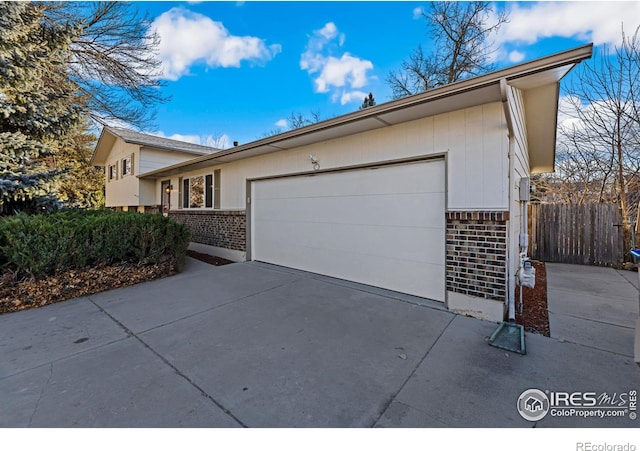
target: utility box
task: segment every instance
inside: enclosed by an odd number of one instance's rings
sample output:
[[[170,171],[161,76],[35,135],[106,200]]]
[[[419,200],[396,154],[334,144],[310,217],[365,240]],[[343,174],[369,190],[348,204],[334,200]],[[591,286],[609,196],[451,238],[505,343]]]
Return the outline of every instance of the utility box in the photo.
[[[530,201],[531,186],[529,177],[522,177],[521,179],[520,177],[519,188],[519,200],[522,201]]]
[[[535,287],[535,277],[536,271],[532,264],[531,260],[527,257],[522,257],[522,262],[521,267],[519,273],[519,284],[524,287],[533,288]]]

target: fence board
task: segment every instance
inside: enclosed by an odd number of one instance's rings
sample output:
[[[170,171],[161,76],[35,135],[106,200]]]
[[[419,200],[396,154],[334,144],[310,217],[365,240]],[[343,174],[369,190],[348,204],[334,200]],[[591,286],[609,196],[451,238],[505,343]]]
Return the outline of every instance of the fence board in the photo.
[[[620,214],[616,204],[586,204],[582,205],[562,204],[529,204],[529,216],[530,220],[529,229],[531,254],[533,258],[548,262],[583,264],[605,266],[617,266],[621,264],[624,258],[623,239]]]

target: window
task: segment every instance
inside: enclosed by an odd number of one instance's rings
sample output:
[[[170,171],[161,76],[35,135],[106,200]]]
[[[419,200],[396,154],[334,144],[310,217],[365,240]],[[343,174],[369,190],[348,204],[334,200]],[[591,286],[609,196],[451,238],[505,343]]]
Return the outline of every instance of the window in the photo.
[[[113,165],[109,165],[108,168],[108,181],[111,181],[117,178],[117,165],[115,164]]]
[[[211,174],[206,175],[180,179],[179,181],[180,191],[180,208],[219,208],[219,193],[218,178]]]
[[[183,179],[182,193],[183,199],[182,204],[184,208],[205,208],[205,182],[203,176],[195,177],[187,178]]]
[[[129,156],[121,160],[122,171],[122,175],[123,177],[129,175],[131,175],[132,171],[132,155]]]

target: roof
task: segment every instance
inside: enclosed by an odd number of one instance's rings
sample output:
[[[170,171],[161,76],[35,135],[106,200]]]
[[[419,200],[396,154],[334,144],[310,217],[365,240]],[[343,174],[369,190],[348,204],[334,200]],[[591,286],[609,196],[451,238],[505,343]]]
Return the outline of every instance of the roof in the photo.
[[[280,151],[359,133],[391,126],[421,118],[493,102],[505,102],[504,85],[509,85],[522,90],[525,95],[525,112],[531,172],[553,172],[554,161],[559,89],[559,82],[576,64],[592,56],[593,43],[580,47],[451,84],[421,93],[374,106],[242,145],[139,175],[144,178],[159,178],[264,154]]]
[[[109,153],[116,139],[119,138],[127,143],[140,145],[140,146],[172,152],[177,152],[191,154],[195,157],[206,155],[220,151],[220,149],[176,140],[138,132],[123,128],[108,126],[104,126],[97,144],[91,159],[91,164],[98,166],[104,166]]]

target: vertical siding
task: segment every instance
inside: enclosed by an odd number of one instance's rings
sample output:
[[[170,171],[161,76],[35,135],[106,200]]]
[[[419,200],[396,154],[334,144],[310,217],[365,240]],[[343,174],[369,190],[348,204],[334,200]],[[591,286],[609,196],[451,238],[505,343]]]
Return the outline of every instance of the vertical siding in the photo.
[[[322,169],[326,169],[435,154],[447,154],[447,205],[449,209],[488,210],[504,210],[508,208],[507,179],[508,164],[507,155],[508,149],[507,128],[501,102],[493,103],[434,116],[302,147],[249,158],[197,171],[187,172],[172,177],[172,185],[178,186],[178,178],[212,173],[214,169],[221,169],[221,209],[244,209],[246,204],[245,187],[248,179],[308,171],[312,170],[309,155],[314,155],[318,160]],[[172,205],[177,205],[177,191],[172,199]],[[155,190],[159,193],[160,179]]]

